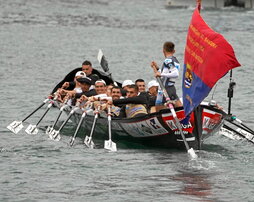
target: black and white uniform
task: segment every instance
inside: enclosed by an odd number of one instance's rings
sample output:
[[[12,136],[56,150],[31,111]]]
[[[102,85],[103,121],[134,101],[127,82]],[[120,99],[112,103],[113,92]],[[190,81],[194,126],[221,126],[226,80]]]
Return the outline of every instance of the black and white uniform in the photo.
[[[175,80],[179,77],[179,73],[180,65],[178,60],[173,56],[169,56],[171,57],[167,57],[164,61],[162,67],[160,71],[162,79],[163,84],[171,100],[178,100],[179,98],[176,93],[176,90],[174,84],[175,84]]]

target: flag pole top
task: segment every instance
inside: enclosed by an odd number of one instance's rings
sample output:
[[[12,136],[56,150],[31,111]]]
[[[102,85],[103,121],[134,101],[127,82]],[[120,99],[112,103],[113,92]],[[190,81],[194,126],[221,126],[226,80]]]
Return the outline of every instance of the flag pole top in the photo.
[[[200,11],[201,7],[201,1],[203,0],[196,0],[196,5],[199,11]]]

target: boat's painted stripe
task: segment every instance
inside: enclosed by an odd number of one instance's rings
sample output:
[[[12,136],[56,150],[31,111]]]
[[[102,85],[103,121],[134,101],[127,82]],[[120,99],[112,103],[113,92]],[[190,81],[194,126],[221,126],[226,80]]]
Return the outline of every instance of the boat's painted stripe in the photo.
[[[157,118],[158,117],[154,117],[141,121],[137,122],[125,123],[120,123],[123,129],[130,135],[134,137],[148,137],[162,135],[168,134],[168,130],[165,129],[160,123]]]
[[[195,141],[195,137],[191,137],[189,138],[185,138],[187,142],[188,141]],[[184,140],[180,139],[177,139],[177,141],[182,142]]]

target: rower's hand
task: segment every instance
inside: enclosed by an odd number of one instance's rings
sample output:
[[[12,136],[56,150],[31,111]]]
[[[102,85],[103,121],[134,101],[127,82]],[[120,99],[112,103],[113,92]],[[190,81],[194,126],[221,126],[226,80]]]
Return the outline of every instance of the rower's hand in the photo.
[[[88,99],[88,97],[84,95],[82,95],[79,100],[81,101],[79,102],[87,101]]]
[[[107,112],[110,107],[111,110],[112,105],[112,101],[111,103],[107,102],[106,105]]]
[[[99,101],[101,101],[105,102],[112,101],[112,97],[103,97],[99,99],[101,100]]]
[[[73,98],[75,95],[76,94],[75,91],[70,91],[68,92],[67,92],[66,96],[70,97],[68,98]]]
[[[108,105],[112,105],[113,103],[112,99],[110,100],[108,100],[107,103]]]
[[[98,99],[96,97],[92,96],[90,97],[88,97],[88,101],[91,102],[97,101]]]
[[[69,82],[65,82],[62,86],[63,89],[65,89],[69,87]]]
[[[154,61],[151,62],[151,67],[154,69],[158,70],[159,69],[157,63]]]
[[[57,92],[58,92],[59,95],[66,95],[67,93],[67,91],[61,88],[59,88]]]
[[[157,77],[161,77],[161,73],[158,71],[154,73],[154,76]]]

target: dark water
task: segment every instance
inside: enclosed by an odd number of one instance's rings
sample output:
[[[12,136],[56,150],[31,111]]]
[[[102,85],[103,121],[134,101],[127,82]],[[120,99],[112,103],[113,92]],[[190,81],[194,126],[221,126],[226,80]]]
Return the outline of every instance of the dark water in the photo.
[[[0,0],[0,65],[1,103],[0,133],[1,137],[0,146],[0,201],[155,201],[254,201],[254,158],[253,145],[245,141],[234,141],[220,135],[212,137],[206,141],[197,161],[190,160],[185,152],[144,149],[128,149],[119,145],[119,151],[112,154],[101,149],[89,150],[78,139],[74,148],[67,147],[68,137],[59,142],[50,141],[41,129],[38,135],[26,135],[24,130],[16,135],[7,131],[6,126],[14,120],[21,120],[39,104],[64,75],[87,59],[98,67],[96,56],[100,47],[109,61],[110,69],[115,79],[120,81],[130,78],[134,80],[141,77],[148,81],[154,78],[149,64],[152,60],[163,61],[161,47],[164,41],[171,40],[176,44],[176,55],[182,63],[187,29],[192,13],[192,9],[170,9],[165,7],[166,1],[162,0],[117,1],[93,0],[88,1],[74,0],[37,1],[33,0]],[[249,126],[254,128],[253,116],[254,108],[253,67],[254,43],[254,10],[228,9],[202,11],[203,17],[212,28],[224,35],[234,48],[238,59],[243,66],[234,70],[234,79],[237,84],[235,90],[232,111]],[[227,108],[227,91],[229,79],[228,75],[219,81],[213,96],[223,107]],[[56,117],[57,111],[52,110],[46,117],[41,126],[48,126]],[[62,132],[66,134],[73,134],[76,127],[70,124]],[[36,123],[43,111],[30,118],[28,123]],[[180,78],[176,86],[180,89]]]

